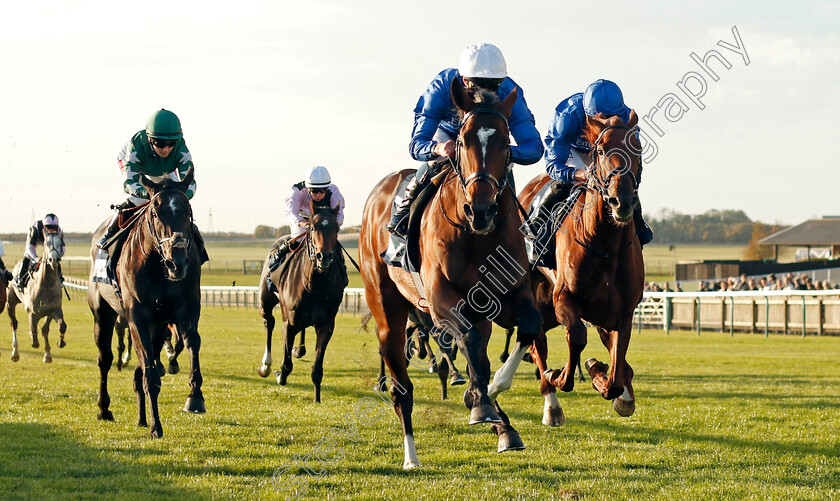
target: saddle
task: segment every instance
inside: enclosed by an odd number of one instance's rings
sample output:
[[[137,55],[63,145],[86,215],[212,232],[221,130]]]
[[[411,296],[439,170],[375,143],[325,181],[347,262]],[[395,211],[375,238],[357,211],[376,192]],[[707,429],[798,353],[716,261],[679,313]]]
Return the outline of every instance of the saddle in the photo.
[[[419,248],[419,236],[422,220],[422,215],[427,205],[431,201],[449,170],[445,166],[423,189],[412,202],[409,210],[407,230],[405,237],[390,233],[388,247],[380,255],[388,265],[402,268],[413,273],[419,273],[421,262]],[[391,209],[391,217],[395,213],[407,186],[416,175],[410,174],[397,187]]]
[[[579,195],[584,188],[580,186],[574,186],[568,192],[559,182],[550,182],[541,188],[530,203],[528,218],[526,222],[531,234],[525,241],[527,254],[532,267],[542,266],[552,269],[556,269],[555,242],[556,232],[560,229],[565,218],[571,211]]]

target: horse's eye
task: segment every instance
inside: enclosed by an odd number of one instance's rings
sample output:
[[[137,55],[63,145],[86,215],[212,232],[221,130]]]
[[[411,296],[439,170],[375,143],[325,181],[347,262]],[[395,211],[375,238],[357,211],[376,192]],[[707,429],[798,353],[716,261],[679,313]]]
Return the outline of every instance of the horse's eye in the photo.
[[[598,152],[599,156],[603,156],[604,155],[604,151],[603,149],[599,149]]]

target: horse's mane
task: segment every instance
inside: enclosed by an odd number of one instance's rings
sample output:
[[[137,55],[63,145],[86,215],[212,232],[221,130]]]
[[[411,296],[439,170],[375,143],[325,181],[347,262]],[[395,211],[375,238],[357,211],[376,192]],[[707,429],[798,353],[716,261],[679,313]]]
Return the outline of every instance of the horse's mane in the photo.
[[[477,88],[467,91],[475,104],[479,105],[475,108],[482,109],[491,108],[501,101],[497,93],[481,88]],[[463,119],[466,113],[462,110],[458,110],[460,118]]]

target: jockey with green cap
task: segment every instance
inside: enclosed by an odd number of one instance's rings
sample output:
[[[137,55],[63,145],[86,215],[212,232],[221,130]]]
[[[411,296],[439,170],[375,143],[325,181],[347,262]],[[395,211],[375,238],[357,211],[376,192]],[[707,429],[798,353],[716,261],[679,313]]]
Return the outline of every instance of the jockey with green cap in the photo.
[[[112,219],[103,237],[96,244],[102,249],[119,229],[119,212],[140,205],[148,201],[149,195],[145,187],[140,183],[141,175],[145,175],[157,183],[168,177],[178,182],[193,164],[190,153],[184,141],[180,120],[172,111],[162,109],[150,115],[145,129],[138,132],[124,145],[118,155],[118,163],[123,179],[124,190],[129,196],[124,203],[112,207],[118,211]],[[191,199],[195,192],[196,186],[194,180],[186,191],[187,197]]]

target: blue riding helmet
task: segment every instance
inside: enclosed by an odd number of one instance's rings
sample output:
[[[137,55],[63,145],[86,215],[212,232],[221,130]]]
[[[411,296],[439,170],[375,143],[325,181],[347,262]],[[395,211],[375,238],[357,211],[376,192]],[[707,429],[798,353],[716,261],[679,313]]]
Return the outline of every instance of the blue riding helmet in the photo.
[[[587,115],[593,116],[601,113],[606,116],[621,114],[625,108],[622,92],[614,82],[603,79],[599,79],[588,86],[584,93],[583,102],[584,110]]]

